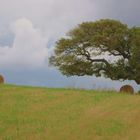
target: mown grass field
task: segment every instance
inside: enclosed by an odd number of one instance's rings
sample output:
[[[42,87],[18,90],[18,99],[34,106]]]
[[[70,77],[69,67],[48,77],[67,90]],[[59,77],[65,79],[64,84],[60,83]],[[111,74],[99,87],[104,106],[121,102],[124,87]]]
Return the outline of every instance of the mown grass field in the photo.
[[[133,95],[119,94],[111,92],[105,92],[80,90],[64,89],[50,89],[44,88],[22,87],[7,85],[0,85],[0,140],[140,140],[140,95]]]

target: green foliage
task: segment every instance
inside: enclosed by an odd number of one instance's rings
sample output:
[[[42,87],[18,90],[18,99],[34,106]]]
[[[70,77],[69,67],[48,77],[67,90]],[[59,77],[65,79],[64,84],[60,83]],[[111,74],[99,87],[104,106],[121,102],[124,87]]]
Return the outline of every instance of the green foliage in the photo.
[[[129,28],[128,26],[118,21],[114,20],[107,19],[103,19],[95,22],[86,22],[79,25],[68,33],[66,38],[62,38],[57,41],[55,49],[54,55],[50,57],[50,64],[59,68],[63,75],[70,76],[76,75],[81,76],[87,75],[104,76],[110,78],[113,80],[135,80],[140,85],[140,65],[139,61],[140,57],[140,28],[138,27]]]
[[[140,27],[135,27],[131,29],[131,34],[132,38],[131,43],[131,50],[132,56],[131,54],[130,64],[133,68],[133,70],[134,76],[133,74],[135,81],[136,79],[136,82],[140,84],[140,62],[139,64],[140,56]]]

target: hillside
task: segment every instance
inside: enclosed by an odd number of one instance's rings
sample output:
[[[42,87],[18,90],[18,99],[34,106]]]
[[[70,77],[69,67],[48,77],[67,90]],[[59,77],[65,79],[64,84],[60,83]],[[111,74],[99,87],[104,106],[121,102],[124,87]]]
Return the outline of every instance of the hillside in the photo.
[[[140,138],[140,95],[132,95],[120,94],[104,91],[101,92],[97,91],[75,90],[69,89],[54,89],[42,88],[26,87],[22,87],[7,85],[0,85],[0,140],[139,140]]]

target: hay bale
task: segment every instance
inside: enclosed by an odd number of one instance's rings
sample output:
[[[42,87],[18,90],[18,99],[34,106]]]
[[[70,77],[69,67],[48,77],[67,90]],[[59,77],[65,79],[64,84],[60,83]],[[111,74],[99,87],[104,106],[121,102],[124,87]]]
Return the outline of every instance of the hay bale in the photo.
[[[129,93],[134,94],[134,90],[132,86],[128,85],[125,85],[120,88],[120,92]]]
[[[4,82],[4,78],[1,74],[0,76],[0,84],[3,84]]]

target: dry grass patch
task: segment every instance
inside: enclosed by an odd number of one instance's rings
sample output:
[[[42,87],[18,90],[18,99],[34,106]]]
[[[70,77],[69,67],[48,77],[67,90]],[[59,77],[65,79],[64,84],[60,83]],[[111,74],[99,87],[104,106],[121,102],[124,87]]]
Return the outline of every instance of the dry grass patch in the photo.
[[[64,89],[53,89],[43,88],[21,87],[6,85],[1,85],[0,88],[0,140],[36,140],[40,139],[55,140],[90,140],[94,139],[99,140],[129,140],[134,139],[136,140],[140,138],[140,122],[139,118],[140,114],[140,95],[134,95],[120,94],[102,91],[103,92],[95,91],[78,90]]]

